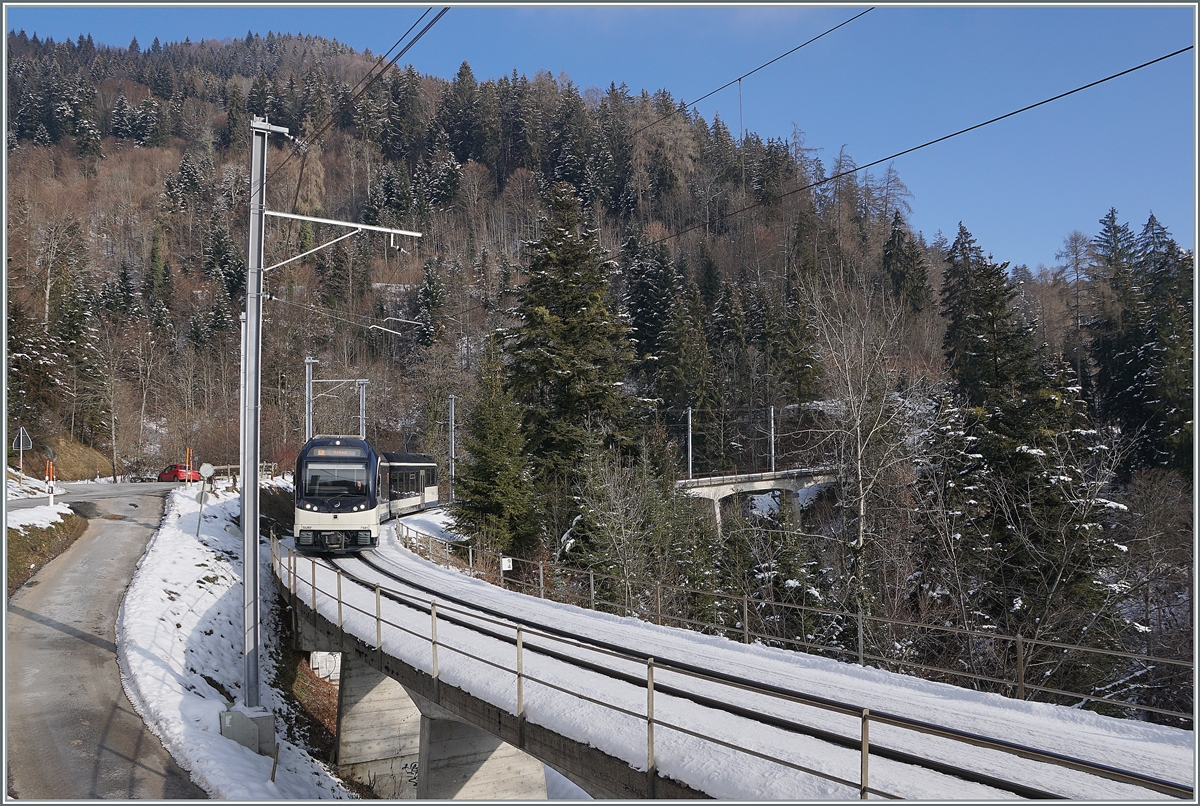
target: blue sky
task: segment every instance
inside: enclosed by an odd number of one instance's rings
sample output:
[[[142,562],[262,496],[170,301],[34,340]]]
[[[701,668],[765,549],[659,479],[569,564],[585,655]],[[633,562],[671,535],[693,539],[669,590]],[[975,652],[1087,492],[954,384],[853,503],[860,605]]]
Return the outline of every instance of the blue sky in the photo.
[[[862,165],[1196,44],[1195,6],[883,6],[741,81],[697,105],[708,121],[717,112],[735,132],[739,123],[762,136],[790,138],[796,129],[829,167],[841,149]],[[1066,235],[1076,228],[1091,236],[1111,206],[1138,231],[1152,211],[1185,248],[1194,248],[1196,219],[1196,56],[1193,50],[1105,84],[895,160],[893,166],[913,194],[911,224],[931,239],[939,229],[952,239],[961,220],[986,252],[1015,264],[1052,265]],[[582,88],[624,83],[633,91],[668,89],[676,99],[698,98],[870,7],[838,4],[727,6],[456,6],[403,58],[423,73],[452,78],[465,59],[481,81],[516,71],[564,74]],[[62,40],[90,32],[95,41],[124,47],[136,35],[140,44],[244,36],[247,30],[319,34],[382,55],[427,7],[394,5],[274,6],[8,5],[5,27]]]

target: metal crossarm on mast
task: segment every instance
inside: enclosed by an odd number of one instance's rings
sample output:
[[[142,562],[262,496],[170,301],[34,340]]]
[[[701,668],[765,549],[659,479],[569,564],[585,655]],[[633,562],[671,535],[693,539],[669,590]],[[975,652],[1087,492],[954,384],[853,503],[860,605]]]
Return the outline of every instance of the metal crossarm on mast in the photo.
[[[269,210],[264,210],[265,214],[274,217],[306,221],[331,225],[347,227],[413,237],[422,237],[422,233],[359,223],[348,222]]]

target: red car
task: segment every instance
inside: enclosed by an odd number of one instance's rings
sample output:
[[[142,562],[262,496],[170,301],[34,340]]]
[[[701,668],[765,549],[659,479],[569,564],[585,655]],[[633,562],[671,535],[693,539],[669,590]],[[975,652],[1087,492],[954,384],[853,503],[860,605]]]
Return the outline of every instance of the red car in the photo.
[[[174,464],[167,467],[157,475],[157,479],[161,482],[198,481],[201,479],[198,469],[192,468],[182,464]]]

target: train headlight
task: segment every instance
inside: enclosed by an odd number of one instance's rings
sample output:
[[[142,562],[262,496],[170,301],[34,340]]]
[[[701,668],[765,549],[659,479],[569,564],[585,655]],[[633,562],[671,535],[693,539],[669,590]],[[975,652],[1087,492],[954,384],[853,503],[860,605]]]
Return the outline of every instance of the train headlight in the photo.
[[[312,507],[311,503],[307,503],[306,501],[305,506],[305,508],[311,511]]]

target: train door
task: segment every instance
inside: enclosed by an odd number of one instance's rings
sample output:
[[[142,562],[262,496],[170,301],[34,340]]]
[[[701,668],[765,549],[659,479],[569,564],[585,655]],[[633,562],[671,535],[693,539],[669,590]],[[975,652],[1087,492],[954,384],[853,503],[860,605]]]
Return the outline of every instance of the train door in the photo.
[[[376,510],[377,516],[377,521],[381,523],[390,518],[390,486],[388,483],[388,465],[383,462],[379,462],[375,488],[376,488],[377,502]]]
[[[425,479],[426,471],[423,469],[418,472],[418,475],[417,483],[420,494],[420,508],[423,509],[426,507],[426,490]]]
[[[399,501],[403,498],[402,481],[402,472],[396,465],[390,466],[389,477],[390,495],[389,512],[391,517],[399,516],[401,509]]]

